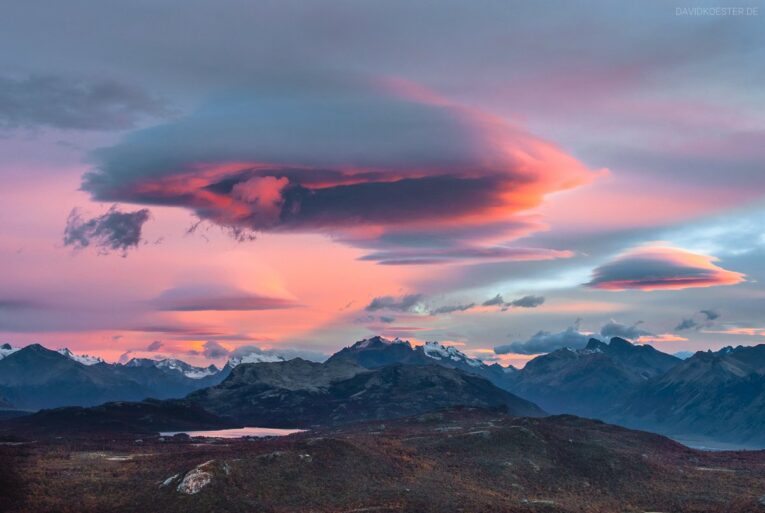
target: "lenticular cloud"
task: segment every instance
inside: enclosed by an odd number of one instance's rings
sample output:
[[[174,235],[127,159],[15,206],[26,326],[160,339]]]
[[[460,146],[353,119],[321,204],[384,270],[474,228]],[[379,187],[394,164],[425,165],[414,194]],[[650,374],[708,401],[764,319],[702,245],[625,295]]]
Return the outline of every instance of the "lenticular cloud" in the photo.
[[[97,166],[84,176],[83,186],[96,200],[188,208],[203,219],[231,228],[257,231],[320,232],[360,241],[380,240],[400,230],[422,232],[421,245],[430,238],[439,241],[436,249],[461,249],[503,241],[501,229],[493,241],[480,240],[483,227],[507,224],[509,233],[517,227],[516,215],[540,204],[545,194],[577,186],[591,180],[595,174],[553,145],[496,118],[451,104],[425,91],[398,82],[338,79],[259,84],[241,92],[215,98],[196,112],[173,122],[132,133],[117,145],[99,150],[94,156]],[[476,229],[455,240],[437,236],[448,231],[456,223]]]
[[[724,269],[716,264],[717,258],[669,246],[644,246],[632,249],[620,255],[613,260],[593,270],[593,278],[587,285],[594,288],[612,290],[638,289],[647,291],[664,289],[668,290],[736,284],[745,281],[745,275]]]

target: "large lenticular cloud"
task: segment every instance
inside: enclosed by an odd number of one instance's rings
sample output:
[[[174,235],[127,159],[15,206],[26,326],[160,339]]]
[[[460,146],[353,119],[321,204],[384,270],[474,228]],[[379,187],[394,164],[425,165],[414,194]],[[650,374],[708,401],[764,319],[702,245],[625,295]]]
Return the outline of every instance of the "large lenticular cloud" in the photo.
[[[632,249],[620,255],[612,261],[593,270],[593,278],[587,285],[594,288],[618,291],[627,289],[652,290],[667,290],[726,285],[733,285],[744,281],[745,277],[742,273],[727,270],[715,264],[716,258],[669,246],[645,246]]]
[[[595,174],[558,148],[496,118],[459,107],[413,87],[392,81],[344,80],[310,80],[297,84],[283,81],[253,86],[244,92],[216,98],[196,112],[177,121],[132,133],[119,144],[96,152],[97,167],[85,175],[82,187],[98,200],[190,208],[200,218],[238,230],[326,233],[357,241],[379,240],[400,230],[423,232],[422,240],[439,239],[438,247],[473,247],[489,225],[497,243],[509,239],[495,228],[506,223],[508,235],[518,228],[517,214],[539,205],[545,194],[587,183]],[[452,231],[455,223],[472,228],[458,240],[445,241],[437,234]]]

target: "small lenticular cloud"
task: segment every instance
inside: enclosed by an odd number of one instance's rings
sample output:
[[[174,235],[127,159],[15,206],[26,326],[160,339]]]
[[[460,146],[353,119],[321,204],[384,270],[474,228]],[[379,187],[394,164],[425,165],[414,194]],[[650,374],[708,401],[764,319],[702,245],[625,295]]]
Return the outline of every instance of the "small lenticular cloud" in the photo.
[[[715,257],[694,253],[683,249],[667,246],[644,246],[629,250],[611,261],[596,268],[593,272],[592,280],[585,285],[594,288],[616,291],[634,289],[647,291],[656,290],[675,290],[689,288],[739,284],[745,280],[745,275],[719,267]]]

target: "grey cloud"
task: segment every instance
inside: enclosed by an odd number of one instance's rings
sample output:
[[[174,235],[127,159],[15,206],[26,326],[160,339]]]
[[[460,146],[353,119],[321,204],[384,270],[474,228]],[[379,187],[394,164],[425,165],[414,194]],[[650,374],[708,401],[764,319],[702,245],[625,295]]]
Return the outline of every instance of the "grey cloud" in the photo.
[[[675,331],[681,331],[693,329],[699,327],[699,323],[692,318],[685,318],[675,327]]]
[[[700,310],[699,313],[706,317],[707,320],[711,321],[715,320],[719,318],[721,314],[717,311],[715,310],[707,309],[705,310]]]
[[[131,128],[141,117],[167,114],[163,104],[140,89],[111,80],[71,80],[63,77],[38,75],[22,78],[0,77],[0,128],[35,127],[49,127],[61,129],[104,130]]]
[[[548,353],[564,347],[569,347],[573,349],[583,348],[591,337],[580,332],[577,326],[571,326],[563,331],[557,332],[539,331],[527,340],[523,341],[514,341],[509,344],[496,346],[494,350],[496,354],[507,354],[511,353],[522,354],[533,354]]]
[[[501,294],[497,294],[496,296],[482,303],[482,306],[498,306],[505,310],[511,307],[526,308],[535,308],[541,306],[545,301],[545,296],[527,295],[511,301],[505,301]]]
[[[424,294],[410,294],[402,296],[380,296],[373,298],[371,302],[365,307],[365,311],[378,311],[382,310],[406,312],[415,312],[422,308],[422,302],[424,298]]]
[[[675,328],[675,331],[698,330],[711,327],[714,323],[713,321],[717,320],[721,315],[718,311],[710,309],[705,309],[697,312],[692,316],[681,320]]]
[[[635,340],[643,336],[650,336],[654,334],[638,327],[643,321],[639,321],[631,325],[627,325],[616,322],[612,319],[600,328],[600,335],[606,338],[617,337],[633,340]]]
[[[15,310],[21,310],[34,309],[42,307],[42,303],[35,301],[28,300],[24,299],[8,298],[0,298],[0,310],[6,310],[10,311]]]
[[[490,299],[482,303],[482,306],[504,306],[505,302],[501,294],[497,294],[497,295]]]
[[[436,308],[430,311],[430,315],[437,315],[465,311],[469,310],[475,307],[477,305],[474,303],[468,303],[470,304],[452,305],[447,305]]]
[[[79,248],[85,248],[92,244],[100,248],[101,252],[120,251],[125,255],[128,250],[137,247],[142,240],[142,227],[150,218],[149,209],[142,209],[132,212],[122,212],[118,210],[117,205],[113,205],[108,212],[100,216],[89,219],[83,219],[82,215],[78,209],[73,209],[69,214],[64,233],[64,245]]]
[[[395,322],[396,319],[394,317],[386,316],[380,316],[379,319],[380,322],[388,324]]]
[[[209,340],[203,344],[203,349],[202,353],[206,358],[216,359],[224,357],[229,355],[230,351],[214,340]]]
[[[545,301],[545,297],[532,295],[528,295],[512,301],[507,304],[512,307],[529,308],[535,308],[542,305]]]
[[[163,347],[163,343],[161,341],[157,340],[151,343],[147,346],[146,351],[153,352],[155,352],[159,350]]]

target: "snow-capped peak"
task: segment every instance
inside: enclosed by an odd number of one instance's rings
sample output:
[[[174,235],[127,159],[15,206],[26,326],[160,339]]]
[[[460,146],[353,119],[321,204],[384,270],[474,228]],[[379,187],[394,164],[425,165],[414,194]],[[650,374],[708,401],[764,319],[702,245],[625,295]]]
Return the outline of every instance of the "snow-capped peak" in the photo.
[[[405,344],[410,345],[410,343],[397,337],[393,339],[388,339],[381,336],[375,336],[370,338],[364,339],[355,343],[352,347],[358,349],[364,349],[377,344],[386,345],[401,344]]]
[[[0,359],[1,359],[19,350],[21,348],[16,348],[7,343],[3,343],[5,344],[0,345]]]
[[[435,341],[427,342],[422,346],[423,353],[429,357],[437,360],[448,359],[455,361],[463,361],[467,364],[474,367],[479,367],[486,364],[479,360],[471,358],[454,347],[452,346],[445,346]]]
[[[67,348],[62,348],[57,350],[57,352],[70,359],[87,366],[93,365],[98,363],[102,363],[105,361],[101,358],[96,356],[84,355],[77,355],[73,353]]]

